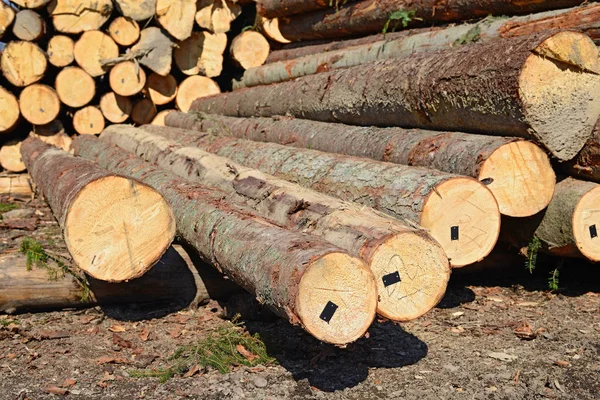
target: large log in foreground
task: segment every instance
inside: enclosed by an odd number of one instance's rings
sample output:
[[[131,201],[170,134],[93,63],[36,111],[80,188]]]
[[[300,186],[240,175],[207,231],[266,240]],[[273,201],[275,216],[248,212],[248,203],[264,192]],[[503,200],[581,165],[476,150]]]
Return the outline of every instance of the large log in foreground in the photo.
[[[173,213],[161,195],[148,186],[134,180],[113,174],[93,163],[73,156],[31,136],[21,144],[21,154],[38,191],[45,196],[63,232],[67,247],[77,266],[94,278],[114,282],[124,281],[141,276],[160,259],[174,238],[175,228]]]
[[[319,236],[365,261],[374,274],[379,294],[378,313],[387,318],[399,321],[406,321],[422,316],[440,301],[445,292],[450,273],[448,260],[440,245],[422,230],[409,227],[390,217],[363,206],[343,201],[279,179],[235,163],[228,159],[195,148],[182,146],[153,132],[163,132],[173,129],[147,126],[141,128],[113,125],[103,131],[101,138],[188,180],[197,182],[204,186],[220,189],[229,195],[228,200],[247,205],[258,215],[268,219],[285,228]]]
[[[402,28],[402,22],[406,21],[408,26],[425,26],[437,23],[459,22],[488,16],[517,15],[575,6],[581,4],[583,0],[558,0],[550,1],[528,0],[522,1],[488,0],[467,1],[461,0],[446,0],[442,3],[438,0],[363,0],[357,3],[345,5],[338,10],[322,10],[288,18],[279,18],[279,29],[284,38],[293,41],[333,38],[340,38],[378,33],[383,31],[387,25],[389,31],[395,28]],[[396,15],[405,12],[401,16],[404,21],[398,21]]]
[[[261,143],[225,137],[221,137],[173,128],[167,129],[144,127],[143,129],[156,133],[171,140],[214,153],[246,166],[294,183],[349,201],[357,202],[384,212],[396,218],[416,223],[429,230],[430,235],[439,242],[448,256],[453,267],[465,266],[484,258],[491,250],[496,242],[499,233],[500,217],[496,200],[485,186],[472,178],[416,167],[412,167],[305,149],[293,148],[272,143]]]
[[[593,33],[600,28],[600,4],[591,5],[572,9],[546,12],[523,17],[486,20],[471,24],[464,24],[442,28],[422,29],[400,32],[387,36],[380,35],[350,41],[345,45],[341,42],[327,46],[311,46],[307,49],[281,50],[283,56],[298,53],[306,56],[302,58],[294,57],[288,60],[248,69],[240,80],[232,82],[234,89],[276,83],[319,72],[365,64],[372,61],[410,56],[415,53],[443,50],[461,44],[484,41],[501,37],[521,36],[541,32],[550,28],[570,29]],[[270,54],[269,59],[283,57]],[[316,47],[317,53],[311,53],[311,47]],[[354,43],[364,43],[355,47],[349,48]]]
[[[165,120],[167,126],[190,129],[256,141],[277,143],[290,146],[368,158],[405,165],[426,167],[456,174],[471,176],[485,183],[495,196],[502,214],[514,217],[527,217],[537,213],[547,206],[553,195],[556,178],[548,157],[543,150],[531,142],[515,138],[486,136],[456,132],[442,132],[413,129],[393,128],[360,127],[281,117],[273,118],[238,118],[207,114],[188,114],[177,112],[169,115]]]
[[[282,229],[225,200],[223,192],[195,185],[150,164],[123,150],[90,136],[80,136],[74,140],[73,147],[77,155],[98,162],[104,167],[114,172],[129,175],[150,185],[163,194],[174,210],[179,235],[197,250],[203,259],[214,266],[294,325],[298,323],[319,340],[343,346],[362,337],[374,319],[377,302],[376,286],[372,273],[361,260],[351,257],[341,249],[319,238]]]
[[[556,157],[562,160],[573,158],[589,138],[600,113],[600,86],[598,50],[592,41],[582,33],[560,32],[491,41],[437,52],[416,54],[410,57],[379,62],[302,77],[292,81],[266,86],[248,88],[231,93],[196,99],[191,109],[239,117],[286,115],[315,120],[363,125],[398,126],[532,138],[544,145]]]
[[[179,245],[171,246],[157,264],[141,277],[130,282],[110,283],[85,276],[90,292],[88,300],[84,298],[83,289],[71,275],[66,275],[57,279],[49,279],[47,270],[34,267],[28,271],[25,256],[20,254],[0,255],[0,313],[19,313],[28,311],[51,310],[78,307],[88,307],[96,305],[103,307],[117,304],[146,303],[158,304],[163,303],[176,303],[182,308],[192,303],[198,303],[212,299],[225,299],[241,289],[206,264],[193,262],[192,257]]]
[[[503,219],[502,239],[518,246],[523,246],[530,242],[532,237],[539,239],[542,250],[561,257],[584,257],[596,262],[600,261],[600,238],[598,234],[600,229],[600,217],[597,210],[600,199],[600,185],[571,178],[567,178],[557,184],[554,196],[547,209],[535,216],[524,219]]]
[[[443,36],[449,33],[459,34],[450,45],[465,44],[487,39],[491,36],[509,37],[535,33],[553,29],[581,31],[597,42],[600,40],[600,4],[593,3],[578,7],[541,12],[525,16],[517,16],[506,19],[500,18],[488,19],[472,24],[462,24],[454,27],[440,28],[424,28],[395,32],[385,34],[381,33],[361,38],[338,41],[317,41],[313,44],[304,42],[285,45],[280,49],[272,51],[267,59],[266,63],[272,63],[300,58],[321,53],[332,53],[344,49],[381,42],[386,42],[393,47],[399,46],[388,42],[396,42],[400,39],[407,39],[398,41],[406,44],[408,49],[416,46],[415,51],[426,50],[428,43],[435,47],[448,42]],[[416,36],[409,40],[408,36]]]

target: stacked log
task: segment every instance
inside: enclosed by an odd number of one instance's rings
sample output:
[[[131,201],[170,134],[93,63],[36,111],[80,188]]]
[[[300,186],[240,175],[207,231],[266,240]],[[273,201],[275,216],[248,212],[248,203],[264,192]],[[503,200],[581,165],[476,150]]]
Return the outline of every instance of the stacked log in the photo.
[[[453,267],[461,267],[483,259],[493,248],[497,240],[500,227],[500,215],[495,198],[485,185],[470,177],[456,175],[428,169],[374,161],[360,158],[320,152],[313,150],[293,148],[272,143],[261,143],[200,133],[176,128],[166,129],[145,125],[142,129],[180,143],[184,143],[221,156],[243,165],[277,177],[347,201],[359,203],[383,212],[408,224],[417,224],[428,230],[432,237],[438,241],[448,256]]]
[[[399,221],[381,214],[369,208],[336,199],[243,166],[225,158],[190,147],[184,147],[151,132],[158,130],[115,125],[104,130],[100,138],[114,144],[188,180],[228,193],[228,201],[234,201],[251,207],[254,213],[268,219],[285,228],[318,236],[347,251],[352,255],[363,259],[374,274],[379,294],[378,313],[387,318],[398,321],[406,321],[419,317],[431,309],[444,294],[450,271],[447,257],[439,245],[423,231],[403,224]],[[400,278],[396,282],[389,279],[396,274]],[[416,259],[415,254],[424,255]],[[416,286],[422,290],[415,291]]]
[[[148,184],[160,192],[171,205],[177,222],[178,235],[194,247],[205,261],[210,263],[291,323],[300,325],[319,340],[333,344],[344,345],[361,337],[374,319],[377,302],[376,285],[372,273],[362,261],[349,255],[341,249],[319,238],[283,229],[256,215],[249,209],[224,200],[222,192],[189,183],[126,152],[90,136],[80,136],[73,141],[76,155],[96,162],[114,173],[125,174]]]
[[[21,144],[21,154],[38,192],[44,195],[62,229],[67,247],[76,265],[92,277],[111,282],[121,282],[141,276],[160,259],[173,240],[175,231],[173,213],[160,194],[148,186],[135,180],[110,173],[96,164],[73,156],[34,137],[30,137]]]

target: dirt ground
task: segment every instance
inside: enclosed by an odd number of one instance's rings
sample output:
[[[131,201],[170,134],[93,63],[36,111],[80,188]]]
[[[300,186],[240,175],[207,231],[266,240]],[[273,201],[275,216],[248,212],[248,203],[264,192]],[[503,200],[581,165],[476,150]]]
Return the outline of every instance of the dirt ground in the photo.
[[[213,301],[199,307],[131,305],[101,309],[97,308],[0,316],[0,400],[32,399],[322,399],[600,399],[600,267],[576,261],[565,261],[560,270],[560,289],[556,292],[547,291],[548,272],[556,266],[556,260],[541,258],[533,275],[526,271],[521,260],[506,261],[501,257],[487,268],[468,268],[454,273],[446,295],[440,304],[423,318],[402,325],[378,320],[364,338],[344,349],[321,344],[296,327],[278,319],[243,317],[240,321],[244,330],[259,335],[274,363],[252,367],[234,366],[225,375],[212,368],[197,368],[161,383],[157,377],[135,377],[137,370],[153,371],[173,363],[170,357],[180,345],[197,343],[219,327],[232,326],[223,309],[232,305]],[[33,237],[60,252],[59,231],[46,206],[36,201],[32,203],[17,203],[20,208],[40,211],[34,217],[35,230],[14,229],[0,220],[0,252],[14,251],[24,237]]]

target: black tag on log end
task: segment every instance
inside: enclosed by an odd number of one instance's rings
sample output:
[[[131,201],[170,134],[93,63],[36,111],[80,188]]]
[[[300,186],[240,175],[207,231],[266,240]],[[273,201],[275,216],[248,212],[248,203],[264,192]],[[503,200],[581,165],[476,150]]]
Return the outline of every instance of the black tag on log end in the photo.
[[[392,273],[384,275],[382,279],[384,286],[385,287],[395,284],[401,281],[401,279],[398,271]]]
[[[452,241],[457,240],[459,240],[459,226],[452,226],[451,229],[451,239]]]
[[[494,182],[494,179],[492,178],[485,178],[479,181],[481,182],[481,183],[485,185],[489,185]]]
[[[589,227],[590,235],[591,238],[594,238],[598,236],[597,231],[596,225],[594,224]]]
[[[329,323],[331,319],[339,307],[334,303],[330,301],[328,301],[328,302],[320,315],[320,319],[321,319],[326,322]]]

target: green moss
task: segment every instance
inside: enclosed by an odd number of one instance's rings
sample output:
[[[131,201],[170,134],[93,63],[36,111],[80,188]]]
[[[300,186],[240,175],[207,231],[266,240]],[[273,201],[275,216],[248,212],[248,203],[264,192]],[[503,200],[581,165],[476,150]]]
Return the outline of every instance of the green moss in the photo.
[[[423,20],[420,18],[415,17],[417,11],[413,10],[405,10],[401,9],[403,10],[398,10],[391,13],[383,27],[382,32],[383,36],[390,30],[390,26],[393,21],[393,25],[391,31],[395,31],[400,24],[405,29],[411,21],[416,20]]]

